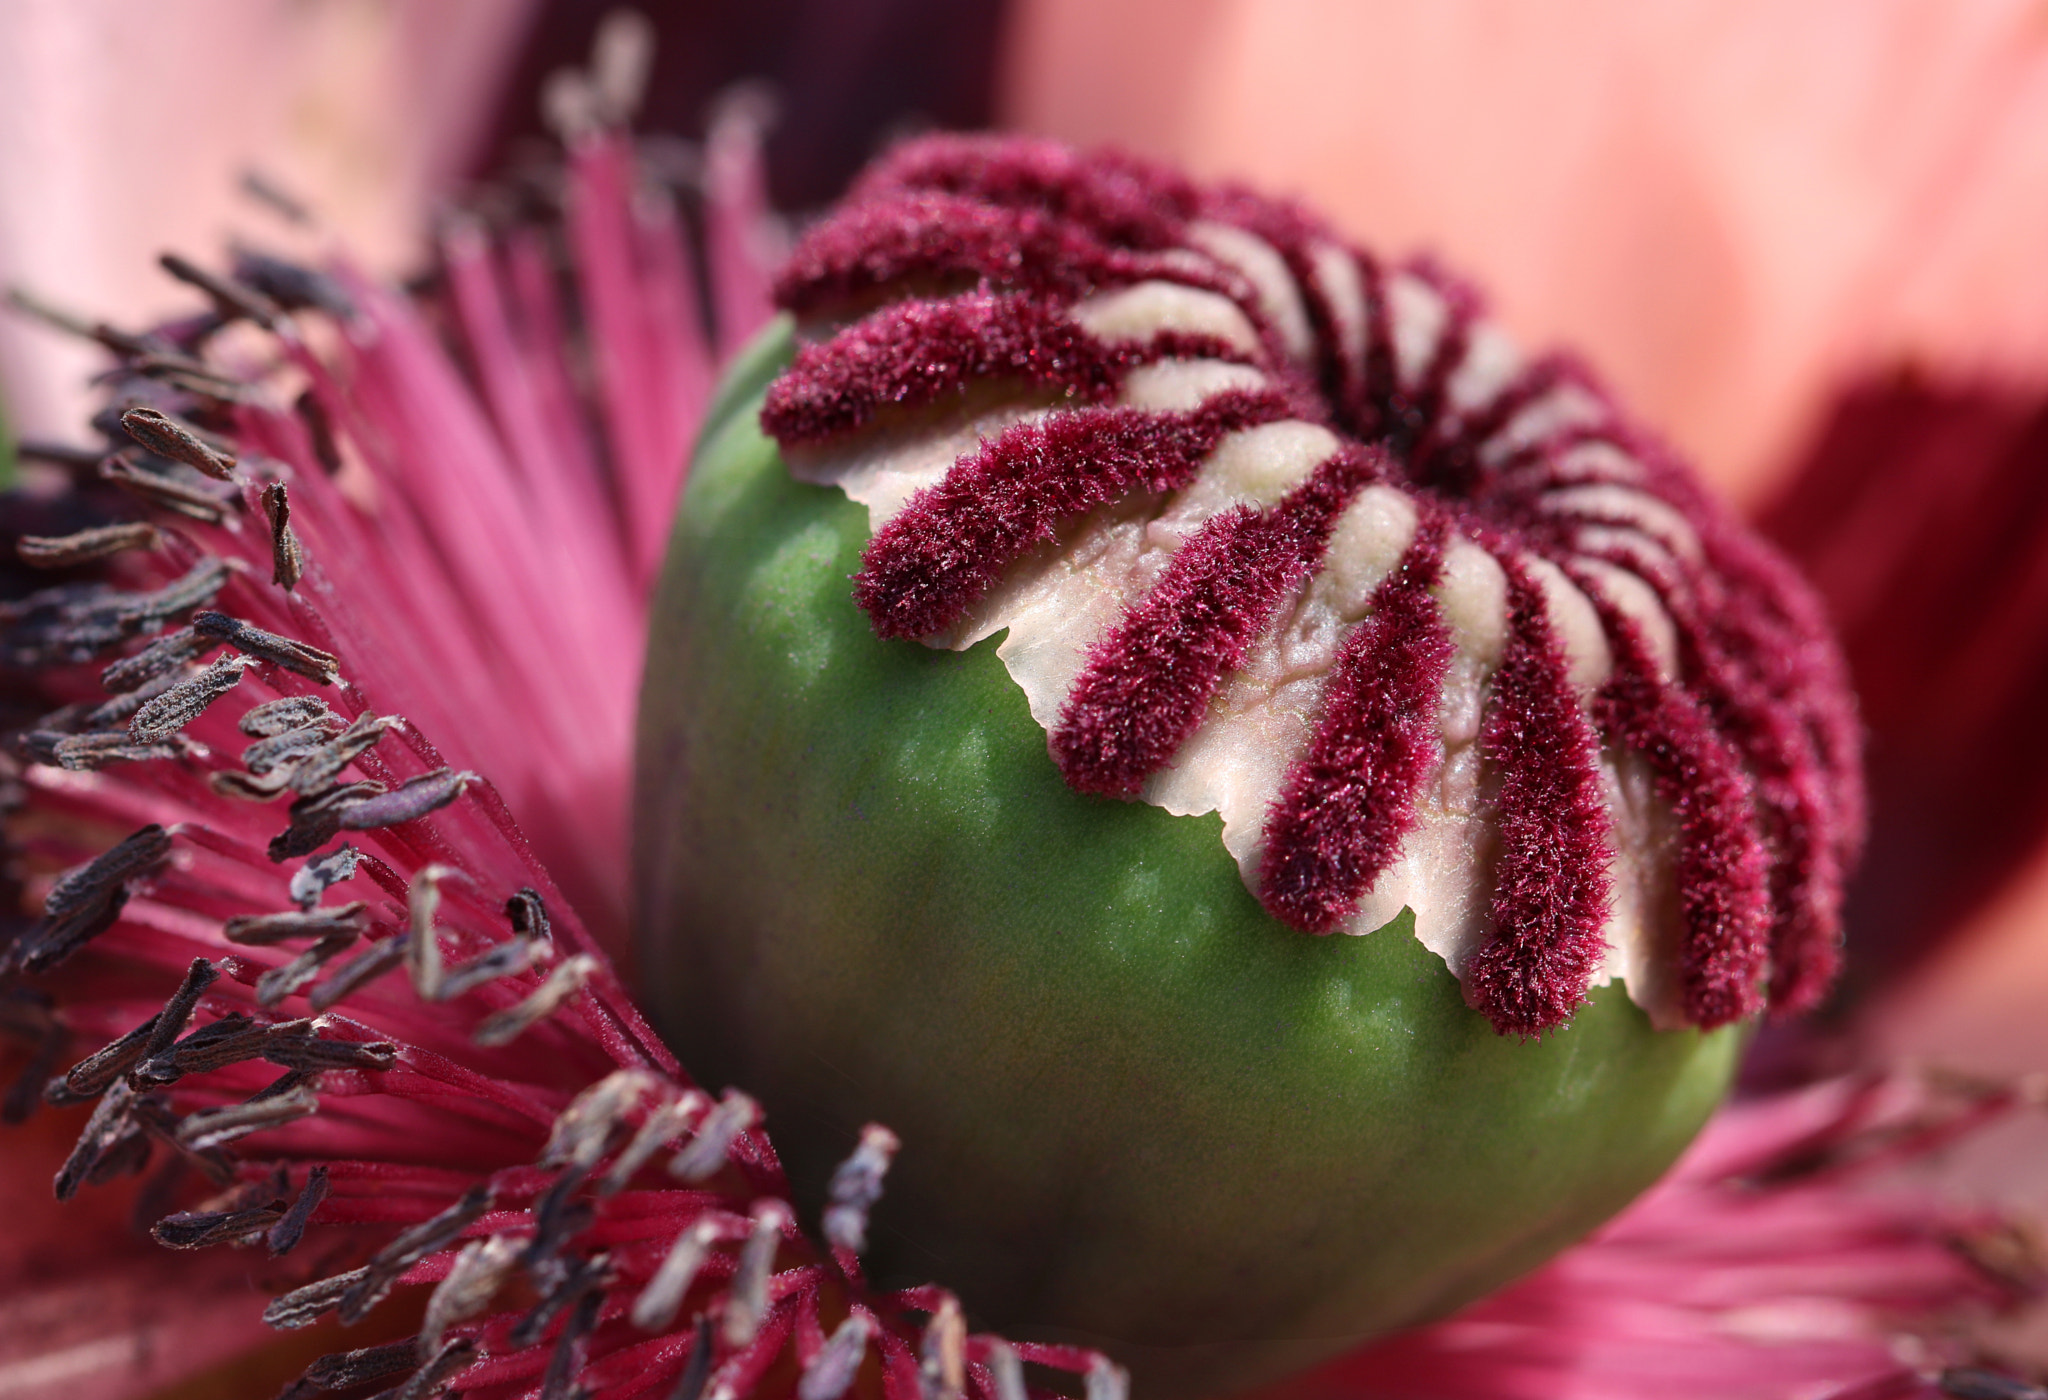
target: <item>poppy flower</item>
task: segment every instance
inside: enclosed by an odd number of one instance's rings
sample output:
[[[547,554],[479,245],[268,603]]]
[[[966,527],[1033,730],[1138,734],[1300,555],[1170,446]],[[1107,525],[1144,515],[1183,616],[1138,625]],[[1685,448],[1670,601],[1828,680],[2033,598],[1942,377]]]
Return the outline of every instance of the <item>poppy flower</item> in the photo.
[[[24,735],[14,834],[35,919],[14,935],[8,1023],[29,1049],[15,1103],[80,1131],[57,1172],[65,1196],[144,1174],[138,1200],[158,1244],[192,1252],[133,1287],[187,1289],[219,1346],[243,1345],[230,1297],[256,1274],[274,1326],[401,1314],[400,1336],[311,1361],[299,1391],[396,1385],[398,1394],[846,1393],[1015,1395],[1062,1372],[1100,1397],[1122,1385],[1114,1365],[1077,1349],[970,1335],[943,1289],[873,1290],[859,1268],[866,1221],[898,1144],[879,1124],[848,1143],[822,1219],[800,1222],[751,1098],[696,1089],[646,1026],[577,910],[602,920],[618,880],[625,741],[648,583],[712,365],[673,206],[637,178],[603,71],[570,101],[561,221],[458,222],[446,233],[441,284],[408,299],[343,266],[315,272],[250,253],[223,271],[177,262],[203,309],[143,334],[88,328],[116,356],[109,458],[77,463],[78,486],[27,533],[34,563],[77,572],[10,605],[10,646],[22,699],[52,705]],[[2024,1280],[1999,1274],[1993,1224],[1840,1189],[1845,1172],[2012,1106],[2010,1091],[1966,1085],[1920,1096],[1888,1082],[1832,1085],[1727,1119],[1639,1213],[1477,1314],[1394,1343],[1315,1384],[1391,1394],[1474,1385],[1566,1394],[1574,1376],[1642,1377],[1642,1358],[1600,1348],[1674,1334],[1691,1344],[1678,1379],[1866,1385],[1869,1395],[1915,1393],[1887,1345],[1898,1319],[2006,1301]],[[758,207],[739,177],[713,205],[708,240],[721,307],[746,308]],[[1782,1299],[1819,1293],[1826,1319],[1787,1327]],[[62,1243],[68,1218],[41,1210],[31,1235]],[[1668,1306],[1649,1322],[1616,1306],[1648,1297]],[[47,1350],[28,1381],[64,1380]],[[726,149],[747,173],[743,129]],[[110,1243],[109,1278],[132,1256]]]

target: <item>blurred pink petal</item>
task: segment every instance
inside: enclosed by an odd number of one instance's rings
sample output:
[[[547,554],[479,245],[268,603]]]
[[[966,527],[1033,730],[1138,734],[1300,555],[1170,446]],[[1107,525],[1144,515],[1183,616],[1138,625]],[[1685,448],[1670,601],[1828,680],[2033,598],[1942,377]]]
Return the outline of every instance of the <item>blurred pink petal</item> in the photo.
[[[1689,1],[1651,5],[1605,0],[1539,8],[1344,0],[1203,0],[1199,3],[1021,0],[1009,52],[1007,116],[1027,128],[1080,141],[1114,141],[1311,199],[1362,241],[1394,251],[1422,246],[1471,271],[1529,343],[1570,343],[1741,502],[1758,500],[1842,377],[1908,355],[2031,377],[2048,377],[2048,282],[2037,252],[2048,237],[2048,162],[2037,136],[2048,116],[2048,26],[2028,0]]]

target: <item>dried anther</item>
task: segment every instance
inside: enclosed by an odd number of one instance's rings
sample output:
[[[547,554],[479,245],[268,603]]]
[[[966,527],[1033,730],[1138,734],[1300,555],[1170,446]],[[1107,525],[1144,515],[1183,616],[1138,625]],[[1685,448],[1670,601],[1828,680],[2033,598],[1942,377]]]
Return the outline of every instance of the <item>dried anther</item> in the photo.
[[[258,980],[255,990],[258,1003],[267,1008],[273,1007],[311,982],[328,962],[353,945],[359,935],[354,928],[343,927],[323,935],[311,946],[283,965],[265,972]]]
[[[300,1287],[276,1298],[265,1309],[261,1319],[266,1325],[283,1330],[293,1330],[307,1326],[338,1306],[341,1300],[368,1278],[370,1269],[368,1265]]]
[[[146,522],[134,522],[91,528],[60,537],[22,536],[16,543],[16,553],[23,562],[38,568],[62,568],[103,558],[130,549],[156,549],[163,538],[155,526]]]
[[[334,734],[347,726],[319,696],[289,696],[265,702],[245,711],[237,726],[244,735],[253,739],[275,738],[300,729],[311,728]]]
[[[348,1389],[390,1376],[415,1370],[419,1364],[417,1337],[346,1352],[328,1354],[313,1362],[301,1376],[302,1383],[321,1390]]]
[[[175,1213],[157,1222],[150,1233],[159,1244],[171,1249],[190,1250],[242,1239],[269,1230],[285,1213],[274,1206],[225,1211]]]
[[[768,1282],[783,1233],[794,1221],[788,1206],[776,1200],[757,1201],[751,1209],[753,1225],[729,1288],[723,1323],[723,1338],[729,1348],[740,1349],[752,1341],[759,1330],[768,1310]]]
[[[255,663],[246,656],[232,655],[219,658],[192,677],[173,686],[141,706],[130,720],[128,735],[136,744],[156,744],[171,737],[202,714],[206,708],[240,683],[244,672]]]
[[[728,1090],[716,1107],[699,1123],[693,1141],[669,1163],[669,1172],[681,1180],[695,1182],[706,1180],[721,1169],[734,1142],[760,1121],[760,1107],[751,1097],[737,1090]]]
[[[418,1345],[425,1351],[437,1348],[448,1328],[475,1316],[488,1306],[512,1271],[521,1251],[521,1242],[504,1236],[494,1236],[465,1246],[449,1271],[429,1299]]]
[[[523,1348],[537,1343],[550,1323],[566,1309],[579,1304],[602,1287],[608,1280],[608,1257],[602,1253],[587,1260],[571,1262],[555,1286],[515,1325],[507,1339],[515,1346]]]
[[[290,509],[287,486],[281,482],[271,482],[263,487],[260,500],[271,528],[273,540],[273,583],[288,592],[294,589],[303,574],[304,563],[302,547],[290,524]]]
[[[54,1195],[59,1202],[69,1200],[107,1152],[131,1133],[134,1095],[125,1083],[114,1082],[100,1098],[73,1148],[54,1179]]]
[[[327,889],[354,877],[360,853],[353,846],[343,845],[338,850],[309,859],[291,878],[289,889],[291,898],[305,911],[310,911],[317,905]]]
[[[150,874],[170,857],[170,836],[160,825],[147,825],[89,863],[67,873],[53,885],[45,901],[43,918],[0,957],[0,971],[41,972],[57,965],[112,924],[127,901],[127,882]]]
[[[581,990],[600,965],[590,954],[576,954],[558,965],[540,986],[524,1000],[485,1019],[472,1033],[472,1040],[480,1046],[496,1047],[508,1044],[532,1026],[558,1009]]]
[[[856,1308],[839,1326],[803,1373],[798,1386],[798,1400],[839,1400],[850,1387],[866,1354],[868,1342],[873,1330],[871,1315],[864,1309]]]
[[[306,1086],[298,1085],[276,1094],[264,1093],[242,1103],[194,1113],[179,1122],[175,1130],[178,1145],[202,1152],[253,1133],[284,1125],[318,1112],[318,1096]]]
[[[210,272],[174,253],[163,253],[159,259],[160,266],[173,277],[204,292],[213,302],[218,313],[226,320],[247,318],[267,330],[278,331],[282,326],[283,312],[268,296],[238,280]]]
[[[423,1000],[431,1002],[441,1000],[442,962],[434,918],[440,903],[440,881],[456,872],[443,865],[428,865],[416,875],[408,893],[409,926],[405,948],[407,971],[415,991]]]
[[[151,682],[169,676],[219,645],[217,638],[202,637],[189,627],[162,636],[141,651],[109,664],[101,673],[101,684],[108,691],[118,693],[135,691]]]
[[[408,939],[403,933],[384,939],[339,968],[332,976],[313,989],[308,998],[309,1003],[316,1012],[324,1011],[377,978],[395,970],[404,962]]]
[[[288,829],[271,840],[267,854],[276,862],[309,855],[328,843],[343,827],[345,813],[350,806],[386,794],[385,785],[373,780],[364,780],[328,790],[318,795],[299,797],[290,805]],[[259,781],[251,779],[247,784],[254,789]]]
[[[380,1396],[377,1400],[426,1400],[441,1393],[449,1379],[474,1359],[477,1352],[476,1344],[465,1338],[449,1341],[403,1385]]]
[[[396,716],[378,716],[366,714],[359,717],[340,734],[314,747],[293,765],[288,781],[292,790],[303,795],[314,795],[328,788],[349,764],[376,744],[387,731],[403,727],[404,721]]]
[[[299,642],[279,636],[219,612],[204,611],[193,618],[194,628],[203,635],[217,638],[247,654],[324,685],[332,685],[339,677],[339,661],[333,655]]]
[[[449,1208],[399,1234],[370,1260],[358,1278],[338,1300],[339,1316],[345,1325],[359,1321],[384,1297],[396,1280],[421,1259],[448,1246],[489,1209],[494,1195],[488,1185],[474,1186]]]
[[[178,756],[179,750],[171,745],[152,742],[138,743],[124,730],[106,731],[69,735],[43,730],[23,734],[18,742],[22,756],[29,761],[72,771],[95,771],[112,763],[160,760]]]
[[[881,1124],[866,1124],[855,1152],[835,1171],[828,1188],[828,1202],[822,1221],[824,1234],[831,1245],[858,1253],[865,1251],[868,1212],[883,1193],[883,1179],[901,1142],[893,1132]]]
[[[220,524],[226,519],[227,501],[196,484],[189,485],[148,469],[135,461],[126,453],[117,453],[102,461],[99,468],[100,477],[150,505],[210,524]]]
[[[227,941],[247,946],[265,946],[291,939],[306,937],[316,938],[338,933],[360,934],[368,927],[367,906],[362,900],[318,910],[308,909],[267,914],[234,916],[224,923],[223,935]]]
[[[667,1330],[719,1235],[719,1227],[709,1219],[701,1219],[679,1233],[660,1266],[635,1300],[630,1316],[635,1326],[645,1331],[654,1332]]]
[[[194,426],[151,407],[137,406],[121,414],[121,426],[137,443],[158,456],[183,463],[216,480],[231,481],[237,458],[234,452],[210,440]]]
[[[649,1112],[627,1146],[619,1152],[599,1185],[599,1194],[610,1195],[624,1189],[648,1162],[667,1145],[682,1135],[709,1107],[710,1100],[698,1090],[691,1089],[674,1099],[656,1107]]]
[[[346,806],[339,814],[339,830],[373,830],[419,819],[450,804],[460,796],[469,784],[479,779],[475,773],[445,767],[411,780],[391,791],[367,796]]]

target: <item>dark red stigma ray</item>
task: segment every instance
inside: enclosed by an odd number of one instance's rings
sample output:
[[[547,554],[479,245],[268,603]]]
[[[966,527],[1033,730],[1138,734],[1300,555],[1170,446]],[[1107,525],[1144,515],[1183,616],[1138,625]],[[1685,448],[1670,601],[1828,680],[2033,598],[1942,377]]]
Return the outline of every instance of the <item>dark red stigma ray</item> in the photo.
[[[1582,1001],[1607,948],[1602,931],[1610,886],[1608,820],[1600,789],[1597,736],[1572,690],[1563,649],[1548,619],[1544,594],[1513,556],[1501,560],[1508,581],[1507,644],[1481,728],[1481,751],[1500,776],[1495,815],[1501,843],[1490,910],[1495,936],[1467,964],[1468,997],[1501,1032],[1532,1036],[1564,1024]]]
[[[1075,297],[1110,279],[1137,280],[1153,274],[1151,258],[1105,245],[1101,240],[1039,209],[1000,207],[945,192],[911,192],[855,205],[804,242],[775,285],[779,302],[801,316],[853,303],[910,279],[941,280],[951,277],[986,278],[1002,288]]]
[[[855,598],[882,637],[916,638],[951,628],[987,592],[1004,570],[1035,546],[1054,540],[1056,527],[1136,491],[1165,492],[1186,486],[1226,433],[1289,416],[1288,402],[1278,393],[1233,392],[1217,395],[1192,412],[1159,412],[1125,408],[1092,408],[1011,426],[974,456],[961,458],[938,484],[922,491],[870,541],[854,583]]]
[[[1431,589],[1440,576],[1449,523],[1438,513],[1425,516],[1397,568],[1373,593],[1370,613],[1346,638],[1326,686],[1319,719],[1308,753],[1295,764],[1265,824],[1260,896],[1269,913],[1292,926],[1313,933],[1333,933],[1350,918],[1362,896],[1398,857],[1401,843],[1414,826],[1414,799],[1437,761],[1440,746],[1437,701],[1454,648]]]
[[[1384,458],[1376,450],[1351,448],[1332,457],[1274,507],[1263,512],[1240,506],[1213,518],[1177,550],[1161,579],[1096,648],[1071,690],[1049,742],[1052,755],[1075,791],[1131,797],[1151,774],[1164,767],[1193,732],[1226,671],[1240,664],[1251,641],[1264,630],[1285,593],[1318,566],[1333,523],[1354,494],[1382,474]]]
[[[993,142],[938,140],[905,143],[880,161],[853,189],[854,203],[897,190],[948,192],[999,207],[1040,209],[1109,243],[1147,251],[1178,246],[1186,223],[1201,216],[1208,202],[1191,182],[1164,167],[1116,152],[1082,153],[1052,141],[1025,138]]]
[[[1327,423],[1385,451],[1384,469],[1424,510],[1491,551],[1515,581],[1508,664],[1494,677],[1483,732],[1484,756],[1500,777],[1503,848],[1493,901],[1496,938],[1468,968],[1470,994],[1502,1030],[1534,1035],[1567,1019],[1601,956],[1609,843],[1593,722],[1572,692],[1541,601],[1518,561],[1531,546],[1569,564],[1581,525],[1636,529],[1635,521],[1544,509],[1543,492],[1573,483],[1565,454],[1582,443],[1609,442],[1643,469],[1635,489],[1683,514],[1701,540],[1703,560],[1614,554],[1660,595],[1680,635],[1680,681],[1666,686],[1642,665],[1641,641],[1590,586],[1620,668],[1598,700],[1600,724],[1619,745],[1644,751],[1680,824],[1685,1008],[1708,1026],[1750,1013],[1765,975],[1773,1007],[1800,1010],[1822,996],[1839,960],[1840,884],[1861,843],[1860,734],[1839,658],[1812,596],[1781,561],[1710,502],[1662,447],[1619,418],[1560,427],[1489,462],[1484,451],[1523,409],[1566,381],[1606,398],[1578,363],[1556,356],[1529,364],[1483,402],[1453,410],[1448,388],[1473,353],[1479,298],[1426,260],[1407,267],[1446,303],[1427,366],[1404,387],[1397,373],[1389,272],[1297,208],[1235,189],[1206,190],[1159,166],[1030,140],[937,138],[905,145],[879,163],[840,212],[808,233],[779,289],[783,305],[809,315],[842,314],[975,278],[981,289],[943,302],[902,300],[801,355],[771,394],[763,425],[787,444],[816,444],[997,378],[1057,393],[1071,408],[1005,433],[959,463],[871,542],[855,593],[883,636],[929,636],[956,624],[1013,563],[1089,510],[1186,483],[1221,436],[1225,399],[1187,415],[1147,415],[1107,406],[1129,365],[1177,353],[1250,361],[1268,375],[1289,416]],[[1274,510],[1225,512],[1197,533],[1095,649],[1049,742],[1071,786],[1128,797],[1174,756],[1288,589],[1319,564],[1331,517],[1305,499],[1360,461],[1354,449]],[[1404,592],[1390,582],[1372,617],[1347,641],[1310,746],[1330,767],[1312,780],[1302,764],[1270,814],[1263,895],[1278,918],[1308,929],[1336,928],[1398,846],[1411,805],[1415,746],[1433,722],[1426,585]],[[1102,347],[1074,328],[1065,305],[1098,290],[1156,277],[1230,296],[1260,332],[1258,356],[1166,337],[1150,345]],[[1310,365],[1291,365],[1257,286],[1197,248],[1196,220],[1229,224],[1262,238],[1286,264],[1316,340]],[[1357,268],[1359,306],[1339,308],[1317,271],[1317,245],[1343,246]],[[1337,774],[1340,754],[1386,766],[1384,780]],[[1768,904],[1768,957],[1759,955],[1758,880]],[[1339,325],[1363,323],[1363,347],[1339,344]]]
[[[1759,1011],[1769,950],[1769,912],[1764,854],[1752,816],[1752,795],[1738,758],[1699,703],[1677,687],[1659,679],[1639,627],[1589,588],[1613,649],[1615,671],[1596,698],[1594,719],[1611,744],[1641,754],[1652,766],[1656,793],[1670,808],[1679,826],[1678,887],[1685,932],[1681,949],[1680,992],[1687,1019],[1705,1029],[1731,1023]]]
[[[1165,332],[1141,344],[1106,345],[1038,298],[978,291],[947,299],[898,303],[843,330],[825,343],[801,348],[789,370],[772,385],[760,416],[763,428],[785,444],[820,444],[867,427],[887,408],[914,410],[929,407],[982,381],[1007,379],[1058,392],[1078,404],[1101,404],[1113,398],[1128,368],[1176,355],[1243,362],[1242,352],[1214,338]]]

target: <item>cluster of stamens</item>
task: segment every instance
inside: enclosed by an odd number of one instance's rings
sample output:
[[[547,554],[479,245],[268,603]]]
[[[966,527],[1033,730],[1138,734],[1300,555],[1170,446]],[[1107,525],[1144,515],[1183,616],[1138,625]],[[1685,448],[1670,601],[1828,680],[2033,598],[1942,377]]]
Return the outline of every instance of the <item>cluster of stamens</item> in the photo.
[[[263,1314],[274,1328],[357,1324],[397,1293],[424,1311],[417,1336],[321,1357],[287,1393],[298,1396],[379,1383],[388,1397],[745,1396],[790,1358],[804,1400],[835,1400],[876,1365],[888,1399],[1024,1400],[1027,1362],[1082,1376],[1095,1400],[1121,1395],[1122,1373],[1094,1352],[969,1335],[957,1300],[937,1286],[882,1293],[865,1283],[858,1258],[896,1139],[871,1125],[834,1180],[816,1236],[802,1230],[753,1099],[696,1089],[638,1015],[490,781],[445,759],[414,722],[372,707],[368,672],[402,675],[401,647],[421,658],[409,695],[431,698],[458,639],[417,636],[418,618],[360,611],[433,605],[427,571],[380,589],[381,560],[407,547],[405,511],[375,507],[376,491],[434,490],[375,458],[415,432],[430,463],[474,401],[441,403],[439,439],[409,418],[398,385],[427,371],[455,382],[410,311],[362,284],[250,254],[228,276],[167,259],[213,309],[143,335],[78,325],[116,356],[105,454],[42,449],[95,505],[91,524],[20,540],[22,561],[73,576],[0,606],[0,656],[15,686],[56,707],[17,733],[12,842],[42,913],[0,952],[0,1027],[30,1046],[5,1115],[92,1105],[54,1187],[59,1200],[140,1173],[156,1242],[175,1251],[227,1246],[266,1251],[285,1287]],[[570,190],[586,240],[632,233],[628,150],[615,132],[594,132],[572,156]],[[479,318],[498,254],[464,227],[451,274]],[[651,385],[675,360],[614,349],[621,376]],[[664,453],[662,419],[637,415],[624,456]],[[312,350],[305,328],[319,322],[352,358],[340,372]],[[339,555],[368,576],[343,584],[325,568]],[[152,980],[176,986],[159,1004],[134,991]],[[634,491],[674,491],[674,468]]]

